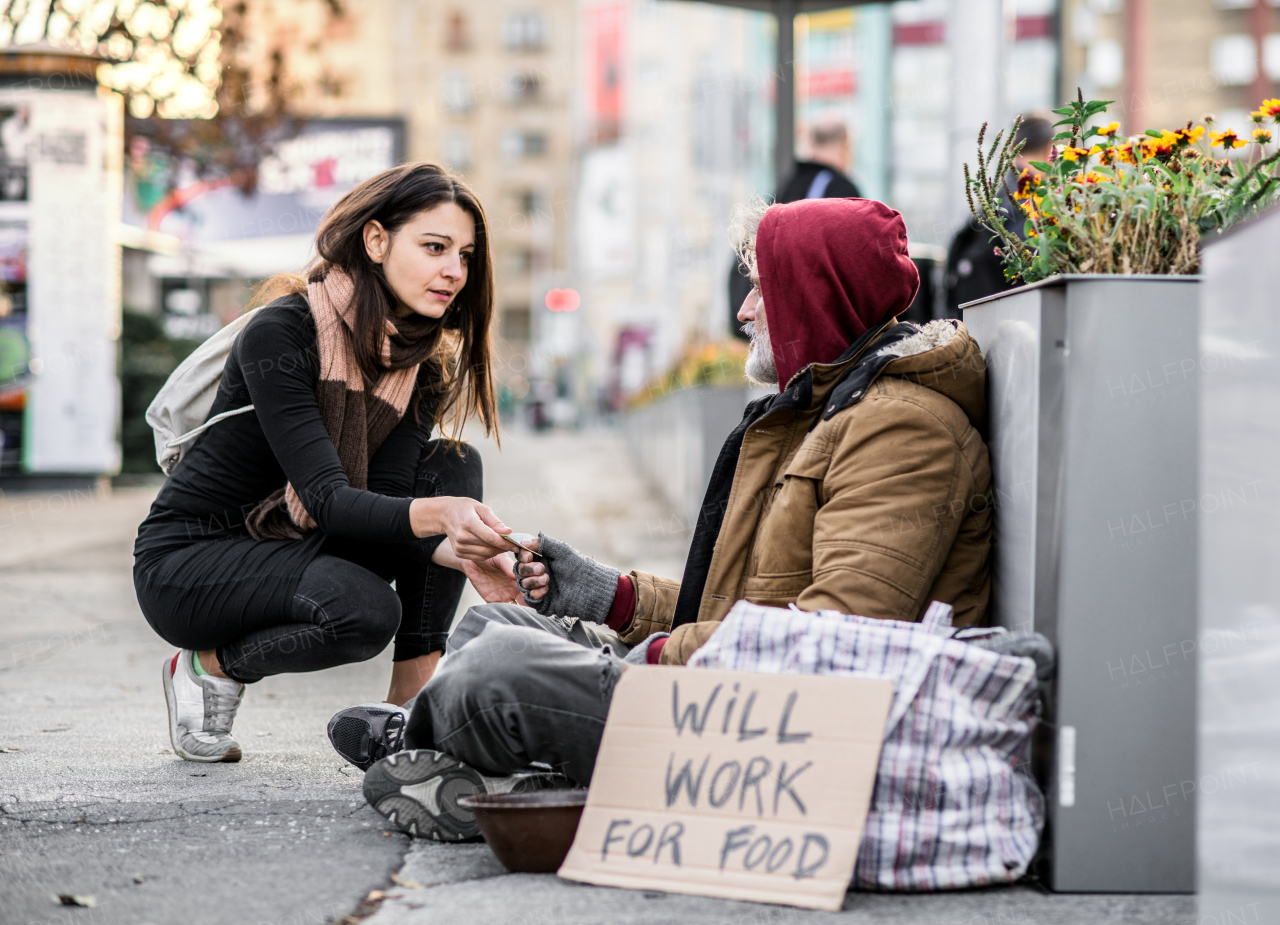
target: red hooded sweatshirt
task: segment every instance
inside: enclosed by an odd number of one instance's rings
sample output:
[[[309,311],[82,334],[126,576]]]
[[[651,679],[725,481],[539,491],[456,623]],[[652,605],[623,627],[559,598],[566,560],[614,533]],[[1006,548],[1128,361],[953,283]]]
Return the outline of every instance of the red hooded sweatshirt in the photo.
[[[905,226],[900,213],[877,201],[847,198],[804,200],[770,207],[759,224],[756,241],[756,256],[768,330],[780,383],[783,390],[794,375],[809,364],[834,362],[860,335],[909,307],[919,286],[919,274],[908,256]]]

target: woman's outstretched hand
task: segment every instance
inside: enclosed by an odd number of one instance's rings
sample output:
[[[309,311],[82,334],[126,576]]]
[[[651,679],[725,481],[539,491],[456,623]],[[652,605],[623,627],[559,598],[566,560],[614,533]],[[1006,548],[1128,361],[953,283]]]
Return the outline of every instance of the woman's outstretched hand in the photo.
[[[461,569],[484,600],[488,603],[524,603],[516,578],[513,572],[511,557],[507,552],[484,560],[459,560]]]
[[[462,497],[415,498],[410,507],[411,526],[416,537],[423,537],[443,534],[448,538],[454,553],[459,559],[477,561],[489,559],[512,548],[510,542],[501,537],[511,532],[489,507],[473,499]]]

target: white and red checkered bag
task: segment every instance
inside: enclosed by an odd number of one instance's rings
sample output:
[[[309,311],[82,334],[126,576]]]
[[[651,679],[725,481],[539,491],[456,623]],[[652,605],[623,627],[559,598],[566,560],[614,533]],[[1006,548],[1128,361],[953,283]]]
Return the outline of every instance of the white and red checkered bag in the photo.
[[[749,671],[885,678],[896,682],[874,789],[851,887],[870,890],[925,891],[973,887],[1015,881],[1024,873],[1038,847],[1045,820],[1044,799],[1027,767],[1029,739],[1036,722],[1037,678],[1033,659],[1001,654],[951,637],[951,607],[935,602],[919,624],[844,615],[831,611],[812,613],[754,605],[741,600],[730,612],[720,628],[690,660],[689,666]]]

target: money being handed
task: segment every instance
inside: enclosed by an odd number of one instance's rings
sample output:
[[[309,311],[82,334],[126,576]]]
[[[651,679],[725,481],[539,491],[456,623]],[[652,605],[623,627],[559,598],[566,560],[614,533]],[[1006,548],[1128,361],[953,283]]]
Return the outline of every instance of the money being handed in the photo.
[[[503,537],[510,541],[520,548],[540,558],[542,554],[530,546],[533,541],[537,539],[537,535],[533,534],[511,532]]]

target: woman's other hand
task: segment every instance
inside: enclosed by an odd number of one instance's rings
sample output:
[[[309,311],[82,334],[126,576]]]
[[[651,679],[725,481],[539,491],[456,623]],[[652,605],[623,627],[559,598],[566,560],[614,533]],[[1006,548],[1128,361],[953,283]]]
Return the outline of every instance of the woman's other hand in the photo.
[[[488,506],[469,498],[461,497],[415,498],[410,509],[411,523],[415,536],[422,537],[444,534],[449,540],[455,555],[460,559],[476,561],[488,559],[512,549],[510,542],[503,539],[503,535],[511,532]]]
[[[487,603],[524,603],[512,566],[511,557],[507,552],[484,560],[460,560],[461,569],[466,575],[476,590]]]
[[[519,588],[527,592],[530,599],[541,600],[548,592],[549,576],[545,564],[534,555],[529,549],[536,551],[539,547],[540,537],[536,537],[526,543],[527,549],[522,549],[518,554],[518,563],[516,567]]]

